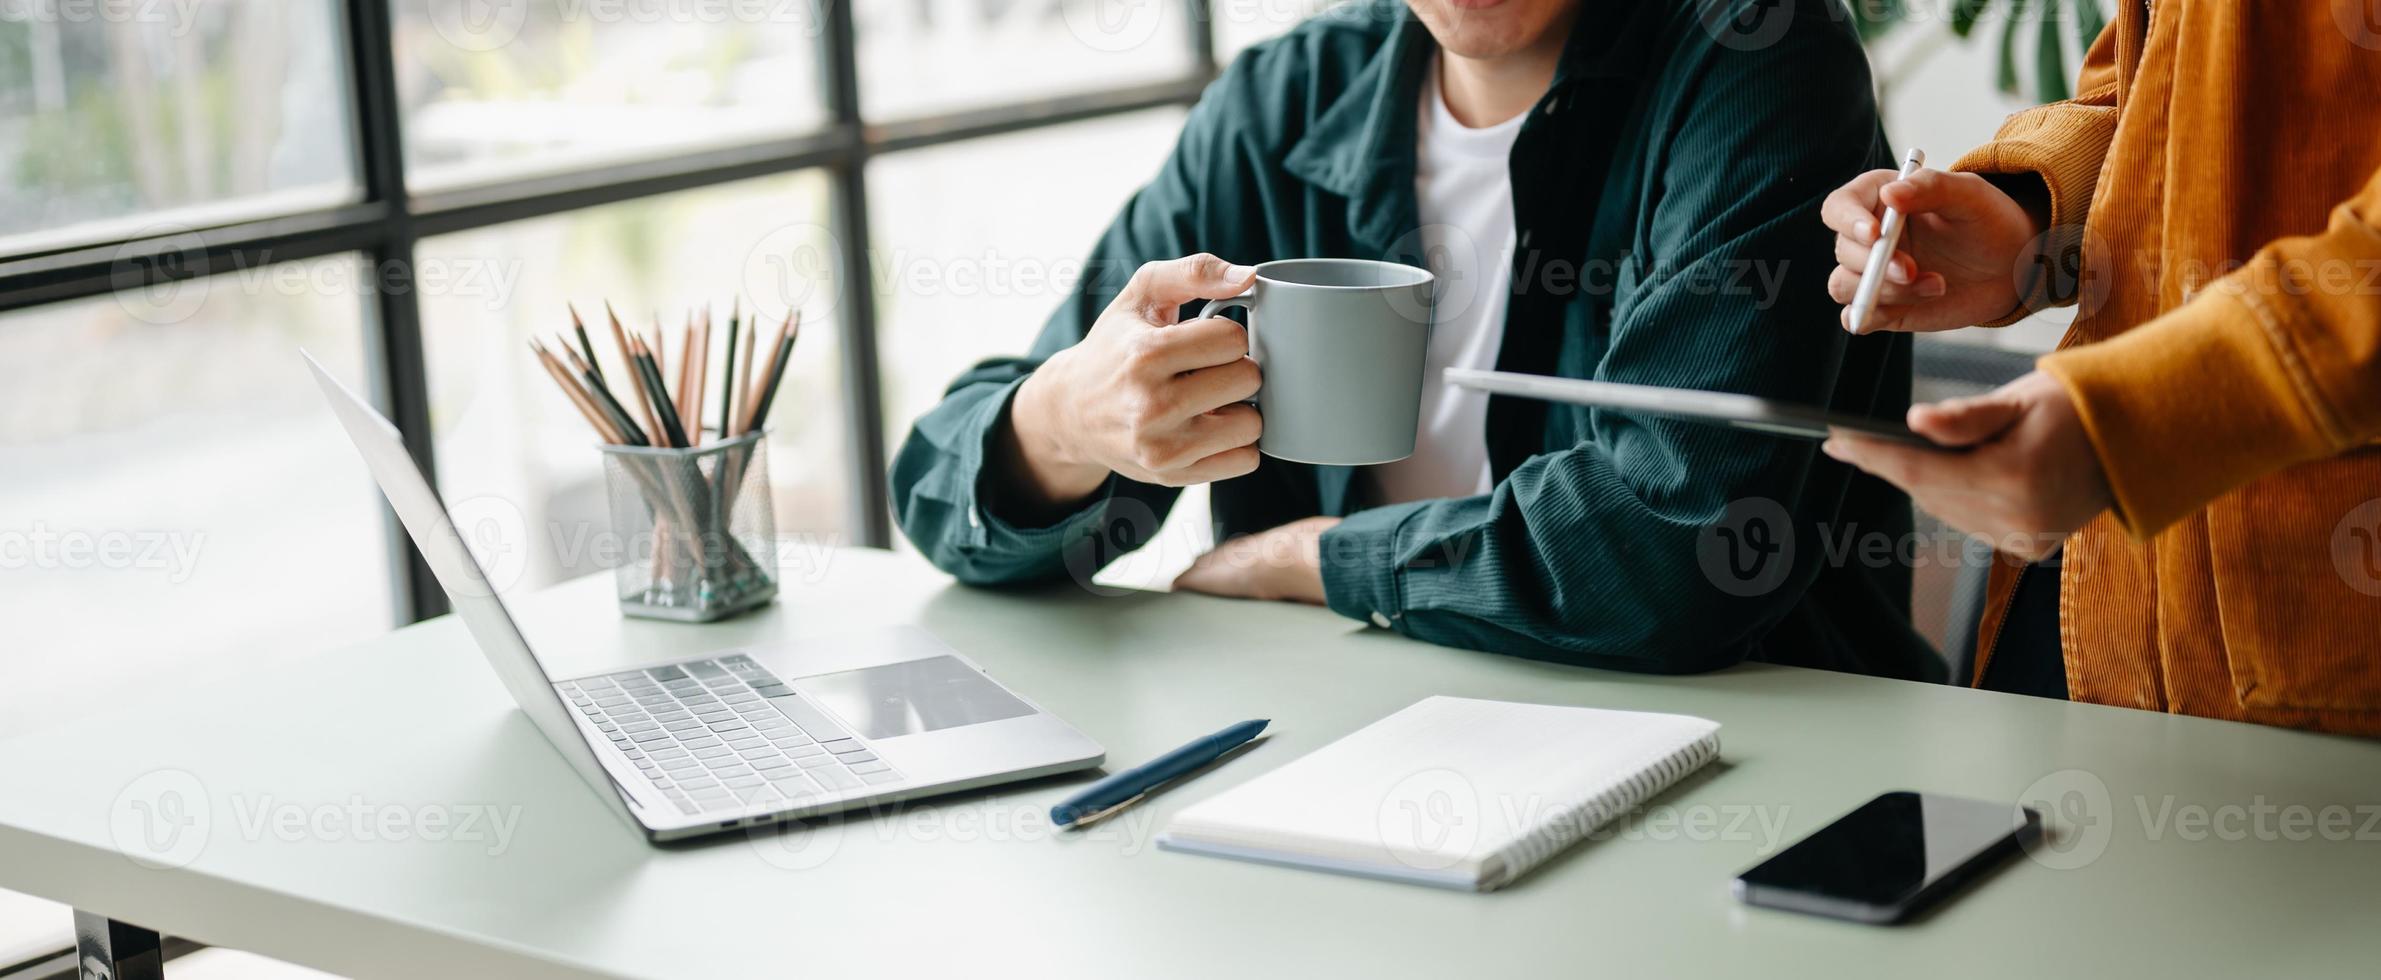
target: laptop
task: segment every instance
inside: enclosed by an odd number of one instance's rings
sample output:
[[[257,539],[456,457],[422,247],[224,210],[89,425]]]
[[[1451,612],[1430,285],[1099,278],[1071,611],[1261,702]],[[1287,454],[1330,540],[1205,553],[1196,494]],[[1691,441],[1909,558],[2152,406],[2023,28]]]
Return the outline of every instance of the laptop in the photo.
[[[667,841],[1099,766],[1105,750],[1072,726],[1005,687],[921,628],[901,627],[707,654],[641,668],[557,680],[548,673],[462,539],[444,506],[403,446],[398,430],[307,355],[306,360],[333,410],[488,661],[522,711],[607,806],[651,841]]]

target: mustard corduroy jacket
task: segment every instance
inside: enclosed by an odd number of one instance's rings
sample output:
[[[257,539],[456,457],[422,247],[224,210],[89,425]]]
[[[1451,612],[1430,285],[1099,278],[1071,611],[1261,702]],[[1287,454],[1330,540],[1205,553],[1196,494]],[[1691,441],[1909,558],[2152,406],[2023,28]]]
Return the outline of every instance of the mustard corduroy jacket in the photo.
[[[2088,53],[2075,99],[2021,112],[1955,168],[1987,174],[2038,174],[2049,190],[2052,244],[2027,308],[2076,302],[2079,315],[2058,349],[2039,363],[2072,393],[2113,489],[2116,506],[2069,541],[2061,568],[2060,631],[2071,698],[2078,700],[2330,731],[2381,734],[2381,412],[2381,14],[2363,0],[2117,0],[2117,16]],[[1991,654],[2020,566],[1996,566],[1976,674]]]

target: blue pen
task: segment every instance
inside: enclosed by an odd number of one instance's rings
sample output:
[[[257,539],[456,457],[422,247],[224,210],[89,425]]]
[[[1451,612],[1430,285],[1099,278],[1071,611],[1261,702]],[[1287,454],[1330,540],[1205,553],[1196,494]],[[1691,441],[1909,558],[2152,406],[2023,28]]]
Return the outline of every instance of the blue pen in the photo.
[[[1260,734],[1270,721],[1261,719],[1239,723],[1212,735],[1195,740],[1148,763],[1105,778],[1052,808],[1049,815],[1056,826],[1065,827],[1129,804],[1156,787],[1208,764]]]

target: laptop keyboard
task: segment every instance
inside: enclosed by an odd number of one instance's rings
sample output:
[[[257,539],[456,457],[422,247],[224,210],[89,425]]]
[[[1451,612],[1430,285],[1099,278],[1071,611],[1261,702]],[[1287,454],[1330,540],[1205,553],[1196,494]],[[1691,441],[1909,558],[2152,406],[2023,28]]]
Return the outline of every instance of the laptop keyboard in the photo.
[[[902,777],[849,732],[746,655],[737,655],[564,682],[555,685],[675,806],[688,815],[779,808],[869,785],[896,782]]]

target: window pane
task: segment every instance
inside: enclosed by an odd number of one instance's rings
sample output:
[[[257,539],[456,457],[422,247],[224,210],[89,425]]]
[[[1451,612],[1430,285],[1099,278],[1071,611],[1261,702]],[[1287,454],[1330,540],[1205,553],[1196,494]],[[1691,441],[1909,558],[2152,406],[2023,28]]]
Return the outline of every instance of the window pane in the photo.
[[[363,384],[361,262],[343,258],[264,267],[160,288],[0,314],[0,620],[10,639],[0,649],[0,736],[42,727],[99,708],[127,690],[216,677],[367,637],[392,626],[386,532],[379,498],[296,353],[302,345],[352,385]]]
[[[1054,95],[1078,93],[1184,76],[1191,68],[1188,13],[1181,0],[878,0],[854,6],[863,110],[870,118],[899,118]]]
[[[982,357],[1024,354],[1059,301],[1081,280],[1088,251],[1125,201],[1154,174],[1171,148],[1185,113],[1169,108],[889,155],[872,161],[869,178],[874,229],[888,439],[896,441],[956,376]]]
[[[157,223],[197,226],[341,202],[355,195],[339,20],[329,0],[200,0],[178,3],[94,3],[71,0],[10,0],[0,18],[0,255],[131,235]]]
[[[417,250],[424,283],[421,300],[441,489],[451,504],[490,507],[526,532],[527,562],[499,587],[529,588],[605,568],[589,534],[609,528],[600,456],[590,427],[532,357],[525,342],[569,329],[568,302],[580,309],[604,358],[614,351],[601,310],[608,299],[630,328],[649,329],[657,309],[669,328],[665,357],[675,366],[678,331],[689,307],[712,304],[716,338],[723,336],[731,301],[759,310],[772,329],[790,306],[802,308],[805,326],[773,408],[769,460],[779,533],[830,545],[843,540],[848,492],[833,295],[829,285],[826,181],[814,171],[742,182],[428,239]],[[479,286],[430,289],[428,277]]]
[[[815,20],[822,5],[806,0],[621,0],[545,3],[474,0],[415,0],[394,5],[394,29],[409,182],[417,190],[619,161],[812,129],[825,117],[818,90]]]

